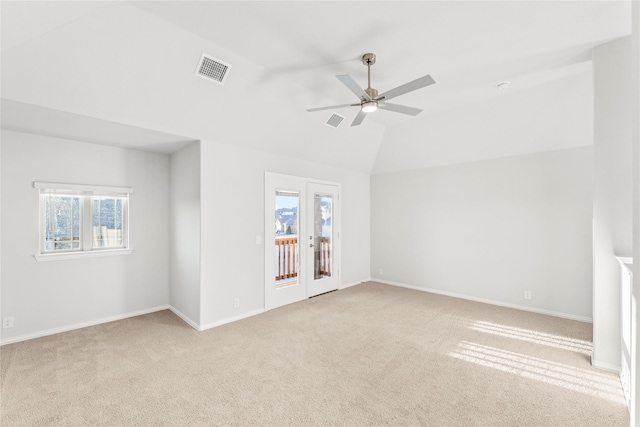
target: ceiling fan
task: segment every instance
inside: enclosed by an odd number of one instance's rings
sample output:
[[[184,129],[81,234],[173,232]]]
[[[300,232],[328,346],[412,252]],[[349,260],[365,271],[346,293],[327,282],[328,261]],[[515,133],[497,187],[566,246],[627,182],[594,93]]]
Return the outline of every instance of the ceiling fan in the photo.
[[[370,68],[376,61],[376,56],[372,53],[367,53],[362,56],[362,63],[368,67],[368,86],[365,90],[361,88],[350,75],[335,75],[338,79],[360,99],[360,103],[345,104],[308,109],[305,111],[312,112],[354,106],[359,106],[360,110],[350,126],[356,126],[361,124],[367,113],[376,111],[378,108],[404,114],[415,116],[421,112],[421,109],[390,103],[386,101],[399,96],[435,83],[435,81],[430,75],[426,75],[410,82],[404,84],[379,95],[378,90],[371,87]]]

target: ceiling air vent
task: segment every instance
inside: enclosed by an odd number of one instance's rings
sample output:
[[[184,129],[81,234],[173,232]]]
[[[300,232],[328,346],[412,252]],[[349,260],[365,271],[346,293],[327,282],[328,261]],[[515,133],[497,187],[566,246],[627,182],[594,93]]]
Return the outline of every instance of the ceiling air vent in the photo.
[[[333,113],[331,117],[327,120],[326,125],[331,126],[329,127],[337,128],[345,118],[345,117],[339,115],[335,113]]]
[[[197,66],[196,75],[209,80],[216,82],[220,84],[224,84],[228,74],[229,69],[231,65],[203,53]]]

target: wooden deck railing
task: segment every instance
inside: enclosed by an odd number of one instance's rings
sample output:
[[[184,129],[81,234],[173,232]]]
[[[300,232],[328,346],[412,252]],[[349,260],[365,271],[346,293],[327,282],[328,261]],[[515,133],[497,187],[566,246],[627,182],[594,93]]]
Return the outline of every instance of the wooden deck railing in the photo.
[[[276,280],[280,280],[294,278],[298,276],[297,267],[297,262],[296,258],[298,241],[297,237],[291,237],[289,238],[276,238],[275,242],[276,256]]]
[[[275,238],[275,281],[279,280],[292,279],[298,277],[298,241],[297,237],[290,237],[286,238]],[[331,276],[331,237],[320,237],[320,250],[316,257],[319,257],[319,270],[318,270],[320,276]]]
[[[325,276],[331,276],[331,237],[321,237],[320,242],[320,267],[319,271],[320,275]]]

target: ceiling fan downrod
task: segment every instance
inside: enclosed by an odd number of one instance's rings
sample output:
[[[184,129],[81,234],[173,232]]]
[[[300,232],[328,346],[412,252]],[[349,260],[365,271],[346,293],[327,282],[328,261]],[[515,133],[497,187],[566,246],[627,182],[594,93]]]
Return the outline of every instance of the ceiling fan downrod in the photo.
[[[378,95],[378,91],[371,87],[371,78],[370,73],[371,65],[375,64],[376,58],[375,54],[371,53],[365,53],[362,58],[363,64],[367,66],[368,74],[368,87],[363,91],[371,98],[368,100],[363,100],[361,103],[361,110],[366,113],[373,112],[378,109],[378,100],[376,99]]]
[[[367,53],[363,55],[362,60],[363,64],[367,66],[368,72],[368,86],[364,91],[374,100],[378,95],[377,89],[372,88],[371,85],[370,67],[375,64],[376,60],[376,55],[373,53]]]

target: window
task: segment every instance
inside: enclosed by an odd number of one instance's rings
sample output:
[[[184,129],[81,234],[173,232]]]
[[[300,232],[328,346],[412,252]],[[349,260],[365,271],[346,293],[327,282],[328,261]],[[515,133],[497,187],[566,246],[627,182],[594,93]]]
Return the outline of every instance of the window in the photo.
[[[44,204],[44,244],[43,251],[46,252],[72,250],[77,250],[81,249],[80,243],[81,200],[81,196],[47,193],[45,192],[40,202]]]
[[[34,187],[40,190],[40,252],[35,258],[39,260],[58,258],[79,257],[110,254],[117,252],[130,252],[128,237],[128,201],[133,189],[126,187],[108,187],[53,183],[35,182]]]
[[[92,249],[105,248],[120,248],[124,247],[124,209],[127,203],[126,197],[96,196],[91,197],[93,225],[92,230]]]

